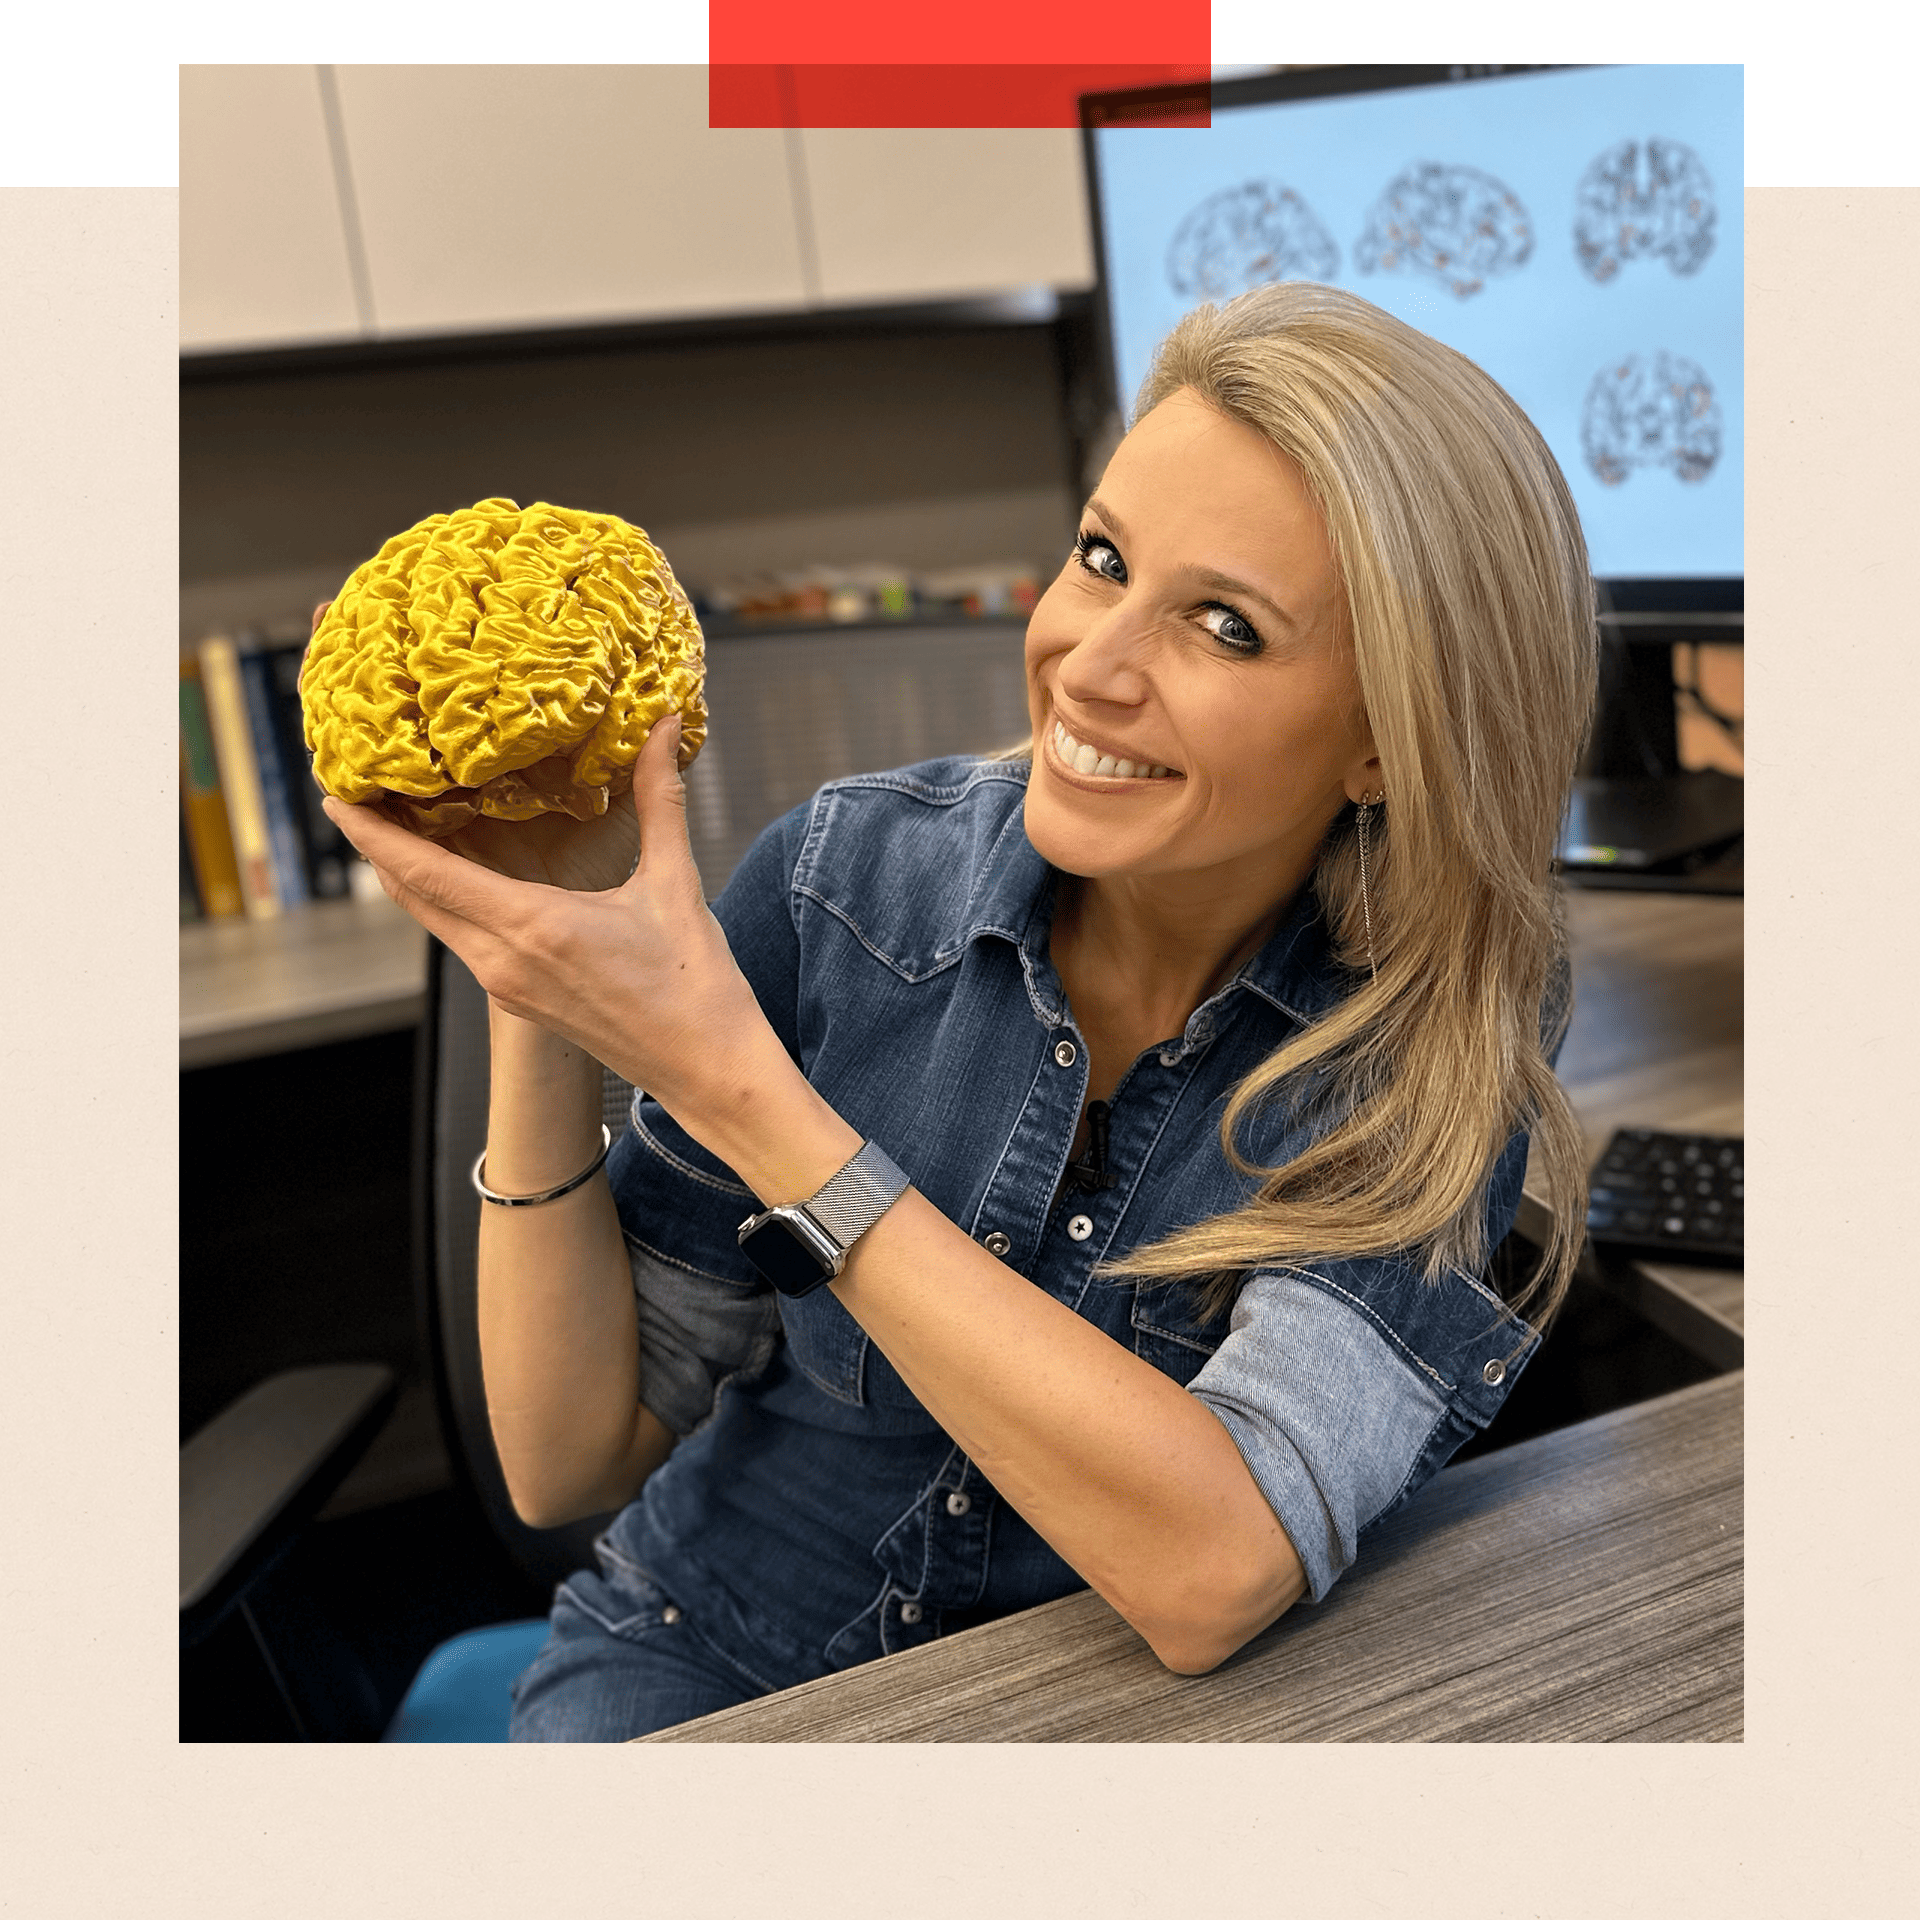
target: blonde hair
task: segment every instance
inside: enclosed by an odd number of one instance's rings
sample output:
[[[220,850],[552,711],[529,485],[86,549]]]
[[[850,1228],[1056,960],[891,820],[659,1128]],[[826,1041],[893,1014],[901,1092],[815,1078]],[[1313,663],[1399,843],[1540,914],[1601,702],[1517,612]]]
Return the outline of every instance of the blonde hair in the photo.
[[[1246,1270],[1311,1258],[1413,1252],[1428,1279],[1487,1267],[1485,1200],[1496,1163],[1516,1128],[1529,1129],[1532,1171],[1549,1195],[1554,1227],[1537,1272],[1507,1304],[1543,1329],[1562,1299],[1581,1252],[1587,1189],[1583,1135],[1547,1057],[1571,1014],[1559,984],[1566,938],[1552,849],[1592,716],[1598,661],[1593,589],[1576,509],[1554,456],[1515,402],[1473,362],[1354,295],[1320,285],[1285,282],[1189,312],[1162,344],[1136,402],[1134,422],[1182,388],[1260,432],[1294,462],[1323,514],[1340,573],[1358,683],[1382,767],[1386,806],[1369,830],[1368,893],[1377,976],[1369,979],[1354,807],[1344,807],[1329,827],[1312,877],[1338,960],[1364,977],[1348,997],[1257,1065],[1231,1092],[1219,1128],[1228,1163],[1262,1181],[1252,1202],[1100,1265],[1101,1277],[1196,1281],[1208,1314],[1225,1309]],[[1245,1159],[1233,1137],[1244,1115],[1283,1087],[1311,1086],[1334,1119],[1296,1158],[1272,1168]],[[1030,758],[1032,737],[991,757]]]

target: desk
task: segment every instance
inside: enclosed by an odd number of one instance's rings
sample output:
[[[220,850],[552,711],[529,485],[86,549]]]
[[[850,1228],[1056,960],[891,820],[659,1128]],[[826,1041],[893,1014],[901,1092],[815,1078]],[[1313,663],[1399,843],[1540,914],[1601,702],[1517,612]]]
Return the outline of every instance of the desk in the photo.
[[[1569,936],[1575,970],[1575,1012],[1557,1069],[1586,1135],[1588,1164],[1597,1159],[1615,1127],[1641,1125],[1680,1131],[1743,1133],[1743,901],[1731,897],[1570,890],[1567,897]],[[1596,1261],[1590,1253],[1582,1271],[1717,1365],[1734,1366],[1743,1361],[1743,1277],[1740,1271],[1654,1262]],[[1516,1226],[1535,1241],[1544,1239],[1547,1217],[1530,1179]]]
[[[418,1022],[425,1006],[426,935],[407,914],[382,896],[317,902],[272,920],[222,919],[183,925],[180,930],[180,1066],[191,1068],[407,1027]]]
[[[1129,1626],[1091,1591],[646,1737],[650,1741],[1734,1741],[1743,1737],[1743,1376],[1733,1374],[1445,1469],[1414,1502],[1369,1534],[1364,1555],[1319,1606],[1298,1606],[1210,1675],[1170,1674]]]

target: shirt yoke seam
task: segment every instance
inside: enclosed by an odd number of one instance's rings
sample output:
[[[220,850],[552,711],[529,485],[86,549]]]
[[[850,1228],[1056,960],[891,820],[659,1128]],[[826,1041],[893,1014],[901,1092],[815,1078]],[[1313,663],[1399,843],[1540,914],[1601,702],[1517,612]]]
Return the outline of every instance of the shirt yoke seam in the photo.
[[[951,968],[961,955],[959,949],[945,955],[935,954],[935,964],[923,973],[915,973],[876,946],[846,909],[805,883],[796,883],[793,892],[812,901],[848,928],[865,951],[905,981],[916,985]]]

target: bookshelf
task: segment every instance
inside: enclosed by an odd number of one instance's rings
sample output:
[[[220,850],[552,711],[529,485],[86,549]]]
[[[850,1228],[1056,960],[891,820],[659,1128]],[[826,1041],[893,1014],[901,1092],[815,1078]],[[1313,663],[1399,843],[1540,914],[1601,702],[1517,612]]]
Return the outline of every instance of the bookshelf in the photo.
[[[424,1010],[426,935],[407,914],[380,896],[319,901],[271,920],[230,918],[189,923],[180,928],[180,1066],[185,1070],[412,1026]]]
[[[760,829],[829,781],[859,770],[903,765],[944,754],[981,752],[1017,740],[1027,728],[1023,619],[973,618],[773,629],[716,636],[707,656],[708,744],[687,771],[689,839],[708,899],[715,898]],[[216,1064],[411,1026],[423,1011],[425,934],[377,891],[367,898],[320,899],[271,919],[227,918],[184,923],[180,930],[180,1041],[182,1068]]]

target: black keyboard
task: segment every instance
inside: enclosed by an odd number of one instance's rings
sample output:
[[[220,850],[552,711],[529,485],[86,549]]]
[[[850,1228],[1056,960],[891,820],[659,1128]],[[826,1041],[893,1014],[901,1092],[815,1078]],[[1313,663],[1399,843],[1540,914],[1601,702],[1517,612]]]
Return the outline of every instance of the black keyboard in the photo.
[[[1588,1235],[1600,1251],[1688,1263],[1738,1266],[1743,1264],[1743,1137],[1658,1132],[1644,1129],[1616,1130],[1591,1175]]]

